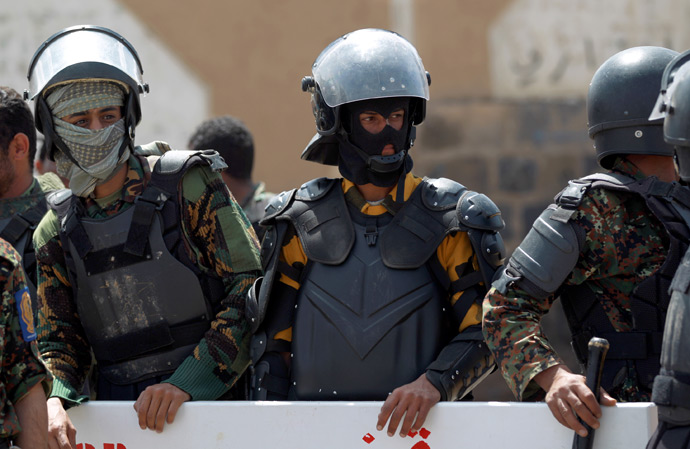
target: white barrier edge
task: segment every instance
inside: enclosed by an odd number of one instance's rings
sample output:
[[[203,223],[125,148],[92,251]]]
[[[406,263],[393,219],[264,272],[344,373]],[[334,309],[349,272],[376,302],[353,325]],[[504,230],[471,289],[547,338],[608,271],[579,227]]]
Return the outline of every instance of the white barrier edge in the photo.
[[[553,417],[545,404],[496,402],[440,403],[432,409],[424,426],[425,431],[413,437],[389,437],[375,428],[381,402],[189,402],[182,406],[174,422],[161,433],[140,429],[132,402],[96,401],[71,409],[69,414],[77,430],[78,449],[210,448],[365,449],[448,449],[456,448],[571,449],[573,432],[560,425]],[[596,431],[594,448],[619,449],[643,449],[657,424],[656,407],[650,402],[603,407],[602,427]]]

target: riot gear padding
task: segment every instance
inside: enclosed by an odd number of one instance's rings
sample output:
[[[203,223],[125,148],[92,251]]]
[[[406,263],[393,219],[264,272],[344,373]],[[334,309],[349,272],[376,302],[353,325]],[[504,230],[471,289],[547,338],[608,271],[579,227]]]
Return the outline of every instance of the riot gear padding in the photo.
[[[685,255],[674,276],[671,286],[672,294],[665,323],[661,357],[661,372],[655,377],[652,400],[659,406],[659,420],[675,425],[690,425],[690,359],[686,342],[690,341],[690,250]]]
[[[638,181],[626,175],[610,173],[592,175],[571,182],[556,198],[556,204],[545,211],[525,239],[529,244],[521,259],[519,248],[511,258],[504,273],[493,285],[503,294],[512,283],[534,297],[543,298],[552,293],[560,296],[572,336],[572,346],[579,361],[584,365],[587,360],[587,343],[593,335],[608,339],[611,344],[602,375],[601,385],[607,391],[619,386],[629,377],[640,388],[650,389],[654,378],[659,371],[659,357],[661,350],[661,331],[667,312],[671,279],[690,240],[688,225],[690,214],[690,195],[687,188],[677,183],[665,183],[652,176]],[[641,196],[651,213],[659,219],[669,238],[667,258],[661,267],[636,285],[630,295],[630,313],[634,327],[628,332],[617,332],[602,306],[604,299],[586,284],[562,286],[579,258],[579,243],[584,236],[581,227],[569,221],[579,207],[586,191],[597,188]],[[546,238],[549,234],[556,236],[550,229],[567,230],[569,225],[577,238]],[[534,266],[550,274],[551,278],[536,276],[523,267]],[[563,252],[567,245],[574,251]],[[543,218],[550,226],[540,223]],[[530,260],[539,257],[538,263]],[[561,284],[557,285],[557,280],[562,278]]]
[[[272,351],[290,351],[294,354],[289,397],[305,399],[382,399],[396,387],[412,381],[424,371],[448,401],[467,394],[493,367],[488,351],[481,345],[481,335],[467,331],[453,340],[458,324],[453,317],[464,317],[471,306],[482,299],[503,255],[480,255],[482,245],[494,251],[503,244],[495,229],[503,226],[498,209],[481,195],[447,179],[425,179],[395,215],[368,216],[347,203],[338,180],[321,178],[274,198],[262,223],[270,227],[261,249],[265,275],[253,310],[265,310],[270,296],[274,313],[278,306],[295,317],[283,318],[275,330],[267,317],[252,339],[251,358],[261,363],[263,354],[270,355]],[[479,271],[469,264],[458,280],[453,283],[434,255],[445,236],[458,231],[467,232],[479,264]],[[285,240],[289,228],[295,230],[307,258],[307,265],[299,270],[281,263],[279,243]],[[277,280],[283,274],[299,281],[300,291],[278,292],[284,285]],[[413,360],[403,367],[393,367],[386,359],[408,360],[409,354],[400,350],[409,347],[416,347]],[[287,347],[272,337],[289,326],[293,327],[291,344]],[[448,297],[457,290],[466,292],[451,307]],[[466,223],[459,223],[458,209],[471,210]],[[254,379],[253,388],[269,386]],[[420,323],[439,323],[425,327]],[[468,203],[460,208],[463,197]],[[297,298],[285,298],[294,292]]]
[[[441,351],[438,357],[427,369],[426,373],[427,379],[441,392],[441,401],[452,401],[459,400],[467,395],[485,378],[495,370],[496,366],[490,351],[484,341],[480,324],[461,332]]]
[[[156,162],[151,172],[151,178],[132,206],[105,219],[88,218],[81,202],[68,190],[55,191],[47,197],[48,204],[56,213],[60,224],[59,237],[65,251],[65,261],[76,304],[87,336],[96,356],[100,377],[115,385],[129,385],[154,376],[171,374],[202,339],[226,294],[222,278],[202,272],[186,252],[180,217],[179,187],[185,173],[194,166],[201,165],[217,170],[225,166],[222,159],[214,150],[198,151],[166,151]],[[157,143],[156,147],[165,151],[168,144]],[[154,152],[150,146],[142,152]]]
[[[673,148],[664,142],[661,119],[650,120],[649,116],[656,102],[663,73],[667,65],[678,53],[665,48],[648,46],[631,48],[620,52],[609,58],[595,73],[590,84],[587,100],[589,135],[593,139],[599,165],[610,170],[617,155],[638,154],[672,156]]]
[[[311,93],[311,104],[319,136],[338,135],[340,139],[347,139],[347,133],[343,130],[341,106],[358,101],[384,98],[407,97],[411,99],[407,122],[410,128],[405,143],[406,149],[412,145],[414,138],[413,128],[424,120],[426,103],[429,98],[430,79],[414,46],[397,33],[379,29],[363,29],[342,36],[325,48],[317,58],[312,67],[313,76],[305,77],[302,81],[302,89]],[[330,140],[313,139],[301,155],[302,159],[337,165],[337,146],[330,145]],[[334,151],[336,153],[326,156],[321,153]]]
[[[533,296],[541,299],[546,297],[557,290],[566,279],[576,264],[584,241],[584,235],[571,224],[554,219],[553,215],[557,208],[552,205],[545,210],[535,222],[525,238],[512,255],[504,272],[494,285],[501,294],[505,294],[512,283],[519,281],[519,286]]]
[[[28,72],[29,88],[25,93],[25,98],[35,100],[35,118],[37,129],[44,134],[48,158],[52,159],[56,148],[69,155],[69,149],[54,131],[52,114],[45,100],[46,95],[52,87],[73,81],[101,79],[113,81],[122,85],[126,92],[123,113],[125,120],[125,141],[120,149],[120,153],[128,146],[133,147],[134,130],[141,118],[139,95],[148,92],[148,86],[143,80],[143,69],[137,53],[133,46],[119,34],[107,28],[89,25],[82,25],[64,29],[47,39],[38,49],[32,58]]]

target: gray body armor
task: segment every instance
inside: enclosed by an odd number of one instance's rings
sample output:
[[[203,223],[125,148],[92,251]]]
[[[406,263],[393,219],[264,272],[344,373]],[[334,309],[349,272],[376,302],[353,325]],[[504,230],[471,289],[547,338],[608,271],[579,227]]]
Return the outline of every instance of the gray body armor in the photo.
[[[572,346],[581,364],[587,364],[587,343],[592,336],[606,338],[611,344],[603,370],[601,384],[603,388],[610,391],[619,385],[628,377],[635,379],[640,389],[651,389],[654,376],[658,373],[662,331],[669,301],[668,290],[674,273],[690,241],[690,229],[688,225],[690,214],[690,189],[679,184],[661,182],[653,176],[637,182],[629,176],[618,174],[596,174],[571,182],[568,187],[556,197],[556,204],[551,206],[539,217],[526,237],[511,257],[503,274],[493,285],[504,295],[513,283],[534,297],[543,298],[553,293],[560,294],[573,339]],[[667,233],[669,249],[666,259],[660,268],[637,285],[630,296],[631,313],[634,329],[629,332],[615,332],[601,304],[608,298],[600,298],[586,285],[561,287],[577,263],[584,240],[584,231],[569,220],[578,208],[586,192],[589,188],[599,188],[640,195],[648,208],[663,225]]]
[[[216,161],[213,154],[173,151],[163,155],[154,167],[151,180],[132,207],[104,219],[93,219],[86,217],[80,202],[67,189],[49,196],[49,204],[58,214],[61,225],[60,234],[82,324],[97,361],[100,374],[115,385],[128,385],[150,378],[172,373],[202,339],[214,315],[214,306],[222,297],[222,282],[218,279],[214,290],[209,287],[214,280],[202,275],[184,253],[178,198],[179,183],[187,169],[197,164],[213,165]]]
[[[33,232],[42,218],[45,214],[47,210],[46,200],[42,198],[37,204],[20,214],[16,214],[11,217],[0,220],[0,238],[2,238],[12,245],[19,254],[21,258],[23,267],[26,274],[26,279],[32,301],[32,307],[35,314],[37,309],[36,304],[36,268],[37,270],[32,238]]]
[[[661,357],[661,373],[655,378],[652,398],[659,408],[659,419],[673,425],[690,426],[690,349],[687,345],[690,341],[690,249],[684,256],[683,260],[675,275],[671,286],[672,294],[665,326]]]
[[[467,195],[467,216],[483,213],[476,204],[489,199],[448,180],[424,180],[394,215],[371,216],[362,213],[346,201],[338,181],[322,178],[311,182],[269,207],[266,221],[275,223],[277,228],[290,223],[296,231],[308,260],[299,280],[301,286],[296,301],[291,352],[290,398],[302,400],[383,400],[393,389],[413,381],[437,360],[441,352],[457,334],[457,316],[463,317],[473,302],[484,296],[485,286],[477,295],[467,294],[467,302],[459,300],[453,308],[449,301],[450,283],[435,256],[437,248],[448,234],[459,231],[468,232],[483,270],[463,280],[468,288],[483,282],[488,285],[502,257],[502,242],[495,230],[471,228],[459,220],[456,207],[461,197]],[[277,269],[269,263],[260,296],[268,296]],[[277,259],[278,245],[274,245],[273,230],[269,230],[263,245],[269,247],[269,258]],[[458,361],[451,356],[439,370],[445,372]],[[490,372],[491,364],[484,361],[482,351],[483,374]],[[493,206],[497,219],[502,224],[498,210]],[[485,257],[476,249],[483,245]],[[253,357],[262,350],[253,349]],[[266,298],[258,307],[265,307]]]

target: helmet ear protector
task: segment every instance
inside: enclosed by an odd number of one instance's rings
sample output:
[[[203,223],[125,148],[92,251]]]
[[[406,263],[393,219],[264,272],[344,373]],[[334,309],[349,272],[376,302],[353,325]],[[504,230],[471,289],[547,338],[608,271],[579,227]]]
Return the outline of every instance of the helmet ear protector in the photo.
[[[329,136],[335,134],[338,129],[340,124],[339,115],[339,107],[330,108],[325,101],[321,92],[320,88],[315,81],[313,76],[305,76],[302,80],[302,91],[311,93],[311,102],[312,112],[314,116],[317,130],[318,133],[324,136]]]

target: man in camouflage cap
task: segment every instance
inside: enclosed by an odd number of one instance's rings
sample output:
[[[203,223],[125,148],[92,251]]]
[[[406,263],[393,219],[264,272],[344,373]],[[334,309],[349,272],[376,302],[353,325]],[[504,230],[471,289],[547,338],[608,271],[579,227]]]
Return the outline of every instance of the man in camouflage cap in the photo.
[[[647,445],[647,449],[690,449],[690,352],[687,345],[690,340],[690,249],[685,254],[674,276],[671,286],[671,298],[668,308],[668,318],[665,324],[661,356],[661,371],[655,378],[652,399],[657,405],[659,425]],[[667,142],[675,147],[676,160],[681,181],[687,185],[690,181],[690,49],[669,62],[662,79],[660,96],[656,108],[651,114],[664,117],[664,137]]]
[[[609,171],[572,181],[537,220],[485,298],[483,325],[484,335],[509,386],[519,400],[545,400],[556,419],[582,436],[588,433],[577,417],[597,429],[601,410],[592,392],[586,387],[583,376],[571,372],[555,352],[540,327],[540,318],[549,311],[556,297],[560,296],[572,335],[572,344],[580,363],[587,363],[587,342],[594,336],[609,339],[610,346],[602,375],[601,404],[612,405],[617,401],[650,401],[654,376],[658,373],[662,333],[668,305],[670,281],[688,245],[690,232],[683,216],[688,204],[688,189],[679,184],[673,161],[673,148],[663,141],[662,120],[649,118],[666,64],[678,53],[661,47],[636,47],[618,53],[607,60],[596,72],[590,85],[587,103],[590,135],[594,140],[599,164]]]
[[[58,173],[69,179],[71,191],[61,190],[48,198],[50,209],[33,236],[38,262],[39,350],[55,378],[48,405],[52,443],[75,449],[75,431],[64,409],[86,401],[81,389],[92,363],[92,351],[97,362],[96,398],[100,400],[134,400],[140,427],[162,432],[165,423],[172,423],[180,405],[187,400],[213,400],[225,395],[248,366],[248,326],[244,317],[246,292],[261,271],[256,236],[238,204],[231,198],[218,172],[226,166],[216,152],[171,151],[163,141],[140,147],[134,145],[134,130],[141,117],[139,94],[148,91],[136,50],[120,35],[103,27],[79,26],[60,31],[39,48],[30,65],[28,95],[36,101],[36,124],[45,136],[49,156],[56,161]]]
[[[32,241],[33,231],[47,210],[45,198],[47,192],[64,188],[58,176],[52,173],[34,177],[32,168],[36,150],[36,132],[32,113],[28,105],[14,89],[2,86],[0,90],[0,237],[13,245],[20,255],[27,278],[27,284],[34,300],[36,293],[36,267]]]
[[[44,390],[50,390],[50,376],[38,353],[29,292],[18,252],[5,240],[0,239],[0,290],[2,297],[0,308],[0,326],[3,330],[0,340],[0,411],[0,449],[6,449],[10,447],[11,442],[23,448],[47,448],[47,415]]]

